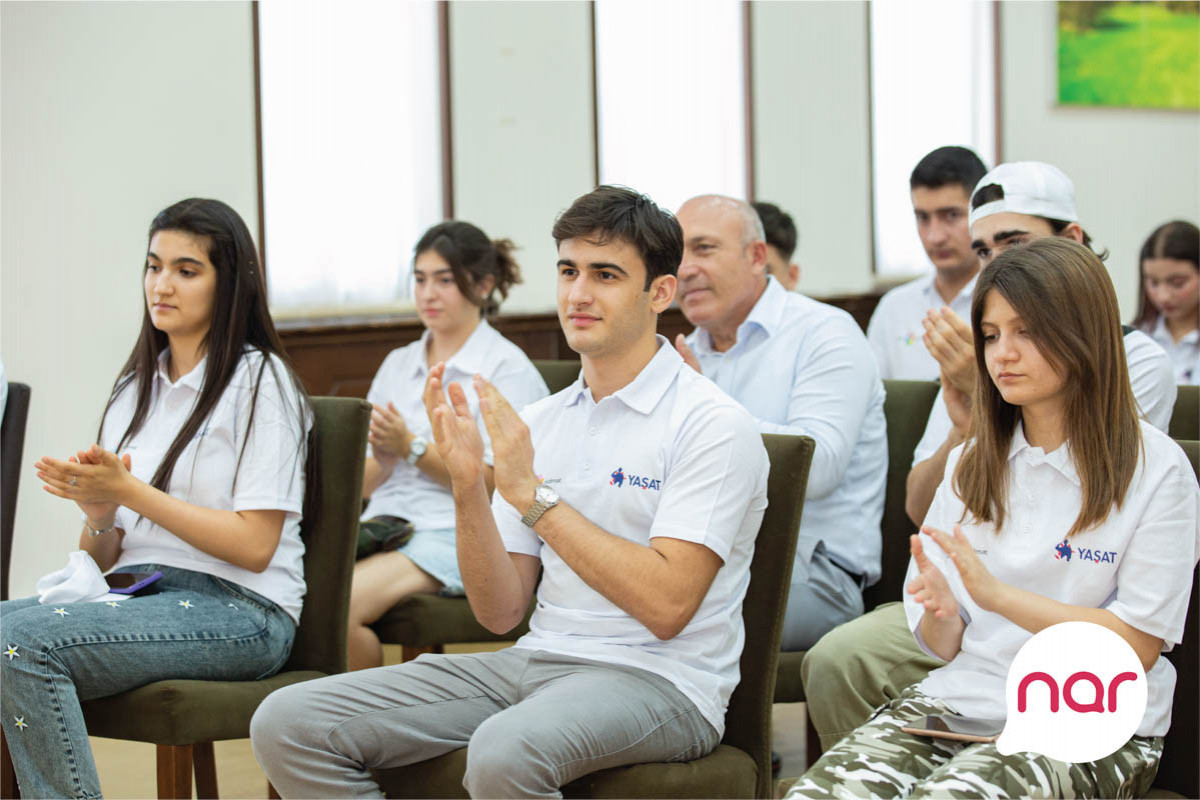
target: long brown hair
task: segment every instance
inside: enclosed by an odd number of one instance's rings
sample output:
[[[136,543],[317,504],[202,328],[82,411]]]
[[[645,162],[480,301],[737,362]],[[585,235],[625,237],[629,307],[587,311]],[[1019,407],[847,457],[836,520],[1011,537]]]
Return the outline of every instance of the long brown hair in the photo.
[[[1010,445],[1022,409],[1006,402],[989,376],[981,328],[986,298],[993,291],[1000,293],[1019,315],[1038,349],[1064,381],[1066,441],[1082,487],[1082,505],[1068,537],[1102,523],[1114,505],[1119,508],[1133,477],[1142,445],[1137,409],[1129,380],[1116,294],[1102,262],[1088,247],[1061,237],[1047,237],[1004,252],[988,265],[977,281],[972,300],[971,318],[978,371],[968,441],[953,477],[953,488],[965,503],[967,513],[980,522],[993,522],[997,533],[1001,532],[1007,511]]]

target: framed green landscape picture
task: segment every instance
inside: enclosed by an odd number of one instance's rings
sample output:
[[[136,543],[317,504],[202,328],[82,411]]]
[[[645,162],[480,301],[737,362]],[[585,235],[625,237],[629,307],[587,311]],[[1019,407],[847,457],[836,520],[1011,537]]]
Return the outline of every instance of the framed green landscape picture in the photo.
[[[1160,0],[1126,1],[1058,0],[1058,103],[1066,105],[1180,109],[1200,109],[1200,3],[1195,0]]]

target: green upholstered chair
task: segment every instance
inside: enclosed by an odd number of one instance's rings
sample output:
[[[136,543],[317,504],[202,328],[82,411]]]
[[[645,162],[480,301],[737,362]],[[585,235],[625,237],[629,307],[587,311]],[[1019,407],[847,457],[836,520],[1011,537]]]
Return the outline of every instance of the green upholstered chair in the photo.
[[[905,508],[906,480],[912,465],[913,453],[923,433],[938,392],[938,383],[930,381],[884,380],[885,396],[884,412],[887,428],[889,462],[886,480],[885,501],[881,522],[882,547],[880,580],[864,591],[864,607],[867,612],[882,603],[900,598],[903,579],[909,555],[908,535],[917,529],[908,518]],[[774,700],[779,703],[804,702],[805,696],[800,667],[807,651],[781,652],[778,662]],[[821,753],[819,736],[809,720],[807,728],[807,762],[812,764]]]
[[[1193,572],[1192,589],[1183,642],[1166,655],[1176,669],[1177,678],[1172,707],[1171,727],[1165,739],[1162,759],[1149,797],[1174,797],[1193,798],[1200,797],[1200,713],[1200,628],[1197,617],[1200,606],[1200,568]],[[1194,471],[1200,481],[1200,440],[1176,440],[1188,455]]]
[[[425,652],[443,652],[445,644],[505,642],[514,640],[527,631],[528,613],[525,620],[512,631],[504,634],[494,634],[477,622],[465,598],[425,594],[418,594],[405,599],[392,608],[371,626],[382,643],[401,645],[401,660],[408,661]],[[581,367],[580,361],[556,360],[539,360],[533,362],[551,392],[555,393],[571,385],[578,377]]]
[[[551,394],[556,393],[568,387],[578,378],[581,368],[581,362],[577,360],[534,360],[533,363],[545,382]]]
[[[7,398],[0,426],[0,600],[8,600],[9,571],[19,480],[24,469],[22,465],[26,425],[31,396],[31,388],[27,385],[16,381],[8,384]]]
[[[315,475],[308,476],[301,534],[305,544],[304,565],[307,593],[291,656],[281,672],[262,681],[228,681],[171,680],[156,682],[118,695],[85,702],[83,708],[90,735],[156,744],[159,798],[190,798],[194,763],[197,797],[218,797],[212,743],[217,740],[248,738],[250,720],[259,703],[275,689],[346,670],[347,617],[358,517],[370,407],[363,399],[316,397],[311,399],[315,416],[312,441],[315,448]]]
[[[1194,385],[1178,385],[1177,390],[1177,396],[1172,416],[1170,420],[1168,432],[1171,437],[1177,440],[1200,440],[1200,386]]]
[[[565,797],[620,798],[768,798],[773,796],[770,762],[771,710],[775,669],[798,530],[814,443],[810,437],[763,435],[771,463],[768,491],[769,505],[759,531],[751,569],[751,579],[743,607],[746,636],[740,664],[741,680],[729,703],[723,740],[711,754],[691,762],[642,764],[603,770],[583,777],[562,788]],[[462,782],[466,761],[466,749],[460,749],[430,760],[400,768],[377,771],[377,777],[388,798],[467,798]]]

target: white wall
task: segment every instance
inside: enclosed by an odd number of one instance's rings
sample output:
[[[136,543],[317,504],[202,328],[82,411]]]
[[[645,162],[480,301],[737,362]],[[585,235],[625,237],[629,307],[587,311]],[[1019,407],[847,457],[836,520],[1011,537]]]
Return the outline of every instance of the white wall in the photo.
[[[502,308],[507,312],[552,310],[555,305],[555,265],[557,257],[551,234],[554,218],[577,197],[594,187],[594,162],[590,6],[580,2],[455,2],[450,5],[451,83],[455,217],[476,223],[493,238],[511,237],[522,249],[515,253],[526,281],[514,289]]]
[[[3,199],[0,235],[0,349],[10,379],[31,384],[32,391],[11,572],[11,596],[29,594],[37,577],[65,563],[65,552],[76,548],[80,527],[76,506],[43,492],[31,465],[41,454],[66,455],[91,443],[114,376],[133,345],[141,317],[141,274],[148,224],[157,211],[186,196],[214,196],[229,202],[257,229],[251,13],[248,2],[29,3],[0,2],[0,195]]]
[[[871,221],[867,3],[856,0],[852,2],[754,2],[752,9],[754,102],[755,198],[775,203],[792,215],[801,235],[795,258],[802,268],[799,289],[808,295],[867,290],[873,285]]]
[[[1075,183],[1077,208],[1084,227],[1098,244],[1111,249],[1107,264],[1115,284],[1125,321],[1134,316],[1137,294],[1137,256],[1143,241],[1156,226],[1175,217],[1200,222],[1200,115],[1195,112],[1067,107],[1057,107],[1056,7],[1054,2],[1004,2],[1001,12],[1002,81],[1002,154],[1004,161],[1037,160],[1052,163],[1064,171]]]

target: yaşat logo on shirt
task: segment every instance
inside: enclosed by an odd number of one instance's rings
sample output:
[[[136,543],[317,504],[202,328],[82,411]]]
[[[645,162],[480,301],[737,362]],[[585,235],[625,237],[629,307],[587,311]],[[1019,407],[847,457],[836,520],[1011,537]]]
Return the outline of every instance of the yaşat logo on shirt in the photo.
[[[1133,648],[1117,633],[1093,622],[1071,621],[1050,626],[1031,637],[1015,655],[1006,679],[1007,718],[1004,730],[995,744],[1002,755],[1025,751],[1037,753],[1060,761],[1078,763],[1100,760],[1119,750],[1136,731],[1147,709],[1148,683],[1141,662]]]
[[[1055,558],[1060,560],[1071,561],[1074,554],[1081,560],[1097,564],[1102,563],[1115,563],[1117,552],[1101,550],[1085,547],[1072,548],[1067,539],[1055,546]]]
[[[627,481],[629,486],[648,490],[661,491],[661,480],[645,476],[632,474],[626,475],[621,467],[619,467],[610,474],[610,485],[618,487],[622,487]]]

